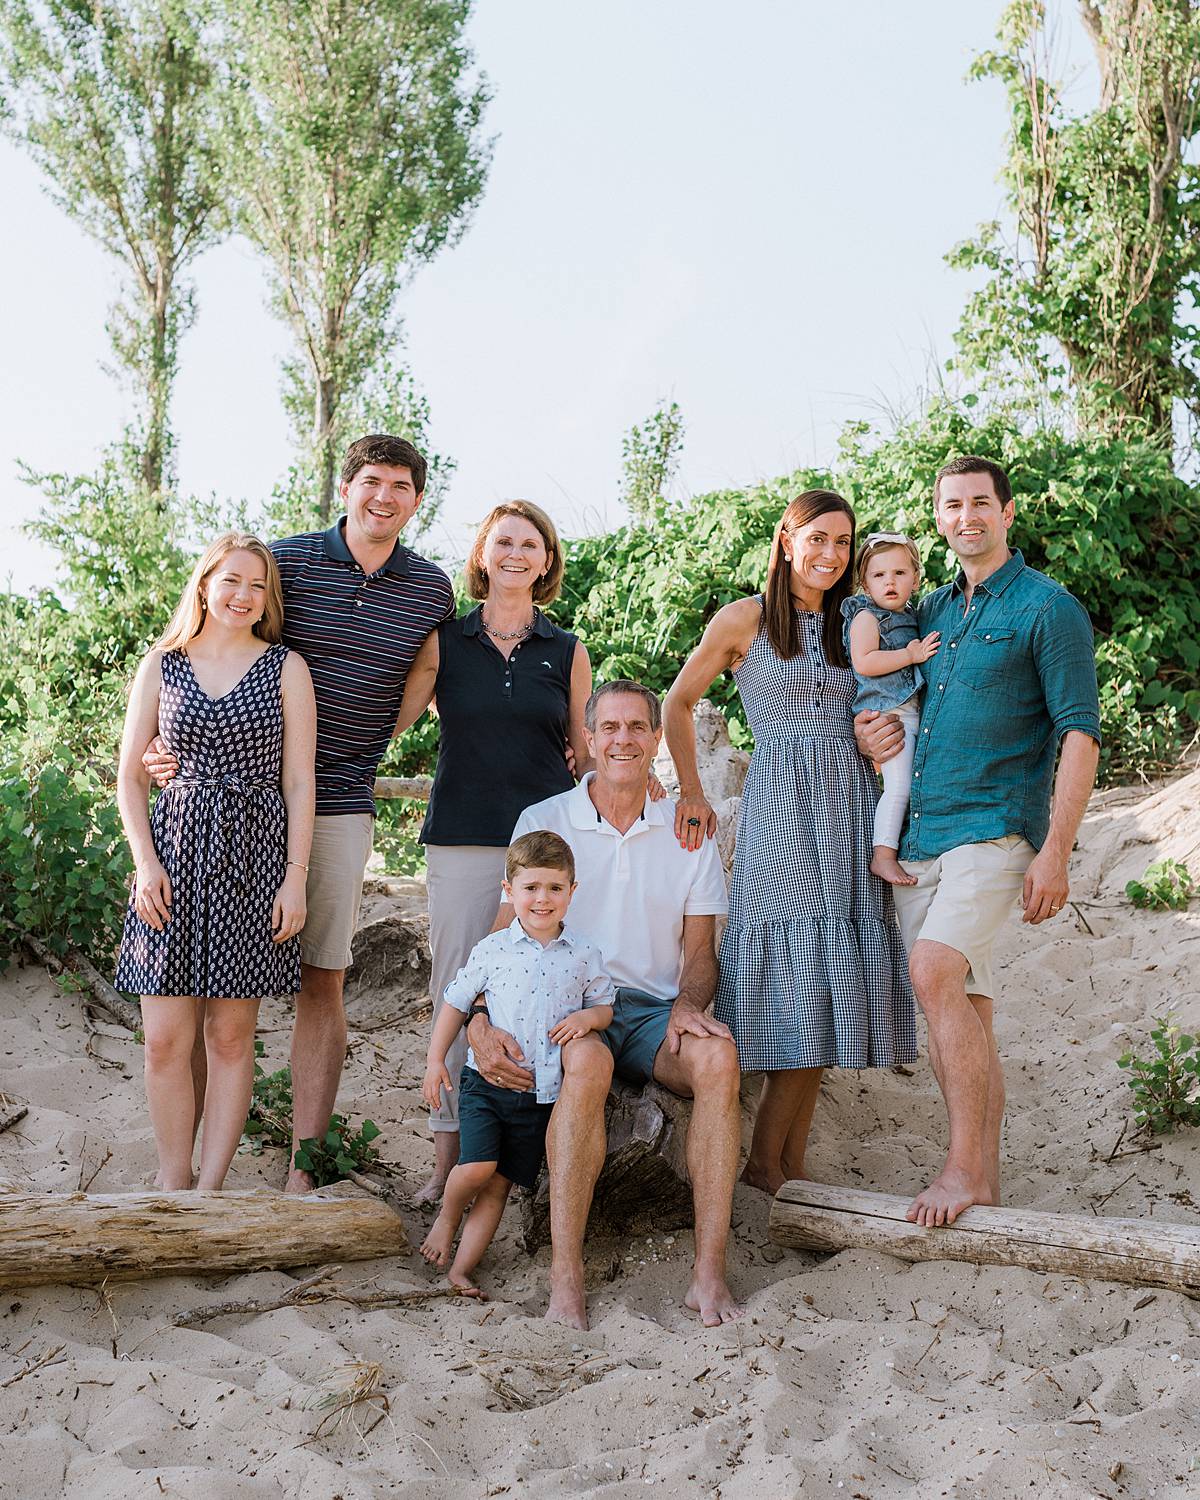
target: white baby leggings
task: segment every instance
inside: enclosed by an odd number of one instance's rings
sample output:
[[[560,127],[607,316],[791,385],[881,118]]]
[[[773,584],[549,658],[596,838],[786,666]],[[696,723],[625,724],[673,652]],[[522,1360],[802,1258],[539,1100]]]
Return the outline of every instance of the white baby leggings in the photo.
[[[915,696],[891,711],[897,716],[905,730],[904,743],[900,753],[882,765],[883,791],[875,810],[873,841],[875,846],[883,846],[895,850],[899,847],[901,831],[908,806],[919,718],[919,701]]]

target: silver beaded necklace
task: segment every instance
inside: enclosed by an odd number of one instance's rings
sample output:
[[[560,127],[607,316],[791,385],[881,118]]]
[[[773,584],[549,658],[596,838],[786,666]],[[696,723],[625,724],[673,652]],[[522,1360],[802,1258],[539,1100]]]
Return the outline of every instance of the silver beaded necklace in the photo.
[[[533,619],[523,627],[513,632],[502,632],[489,625],[481,610],[481,618],[486,632],[494,639],[504,641],[512,641],[524,639],[532,632],[536,618],[536,613]]]

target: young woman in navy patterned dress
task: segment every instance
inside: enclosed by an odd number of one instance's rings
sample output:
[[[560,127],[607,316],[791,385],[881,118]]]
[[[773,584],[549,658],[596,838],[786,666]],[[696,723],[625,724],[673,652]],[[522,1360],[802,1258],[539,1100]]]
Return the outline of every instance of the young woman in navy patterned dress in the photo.
[[[115,983],[142,996],[147,1097],[159,1155],[159,1185],[168,1190],[191,1188],[193,1145],[200,1103],[205,1125],[197,1187],[221,1187],[245,1122],[252,1086],[254,1033],[260,997],[300,989],[298,933],[305,919],[305,884],[314,808],[315,704],[307,665],[279,642],[283,612],[277,567],[270,551],[254,536],[232,531],[214,541],[197,564],[167,630],[140,666],[130,695],[118,774],[118,801],[136,868]],[[142,763],[142,749],[158,733],[180,762],[180,770],[148,815],[149,777]],[[201,999],[209,1078],[203,1101],[194,1099],[190,1062]]]
[[[733,671],[756,743],[743,793],[714,1016],[732,1029],[743,1070],[766,1073],[743,1180],[774,1193],[785,1179],[802,1177],[808,1133],[824,1067],[889,1067],[916,1057],[914,1002],[890,887],[870,872],[877,787],[874,774],[855,746],[852,705],[858,685],[845,657],[840,608],[854,545],[854,514],[845,499],[819,489],[798,496],[786,509],[773,539],[765,594],[733,602],[718,611],[667,697],[663,721],[680,780],[675,835],[692,848],[715,830],[716,818],[704,795],[697,768],[692,710],[720,672]]]

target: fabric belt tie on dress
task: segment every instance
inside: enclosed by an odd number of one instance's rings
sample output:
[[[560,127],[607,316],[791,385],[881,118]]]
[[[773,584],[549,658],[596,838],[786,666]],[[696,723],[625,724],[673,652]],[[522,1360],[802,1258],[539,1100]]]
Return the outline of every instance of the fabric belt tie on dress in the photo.
[[[249,800],[251,795],[264,791],[278,791],[278,782],[247,779],[233,773],[212,777],[178,776],[169,785],[184,790],[193,787],[211,787],[217,789],[215,820],[219,836],[210,854],[208,870],[225,867],[232,869],[235,882],[244,890],[249,887]]]

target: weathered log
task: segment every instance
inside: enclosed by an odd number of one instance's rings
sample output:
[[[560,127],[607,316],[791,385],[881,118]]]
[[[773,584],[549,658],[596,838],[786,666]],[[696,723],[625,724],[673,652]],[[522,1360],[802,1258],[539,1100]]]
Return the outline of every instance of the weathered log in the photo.
[[[806,1181],[789,1181],[780,1188],[770,1210],[769,1235],[776,1243],[794,1248],[831,1251],[854,1247],[875,1249],[907,1261],[952,1260],[1019,1267],[1071,1276],[1167,1287],[1191,1295],[1200,1295],[1200,1228],[1159,1222],[1061,1214],[1007,1207],[971,1207],[950,1226],[927,1228],[906,1221],[907,1198]]]
[[[352,1028],[375,1029],[382,1022],[402,1021],[428,998],[430,965],[427,915],[415,913],[392,913],[359,927],[352,940],[352,965],[345,978],[346,1011]]]
[[[607,1143],[606,1160],[597,1182],[587,1232],[589,1236],[629,1236],[643,1228],[673,1229],[692,1222],[692,1199],[686,1164],[686,1136],[691,1110],[690,1102],[651,1082],[641,1090],[617,1081],[613,1085],[606,1107]],[[524,1195],[522,1229],[526,1249],[531,1255],[550,1240],[548,1177],[544,1168],[534,1192]]]
[[[363,1259],[396,1254],[409,1248],[402,1221],[382,1200],[368,1195],[345,1196],[333,1189],[298,1197],[262,1189],[250,1191],[108,1194],[39,1194],[19,1192],[0,1194],[0,1287],[131,1280],[179,1274],[202,1275]]]

